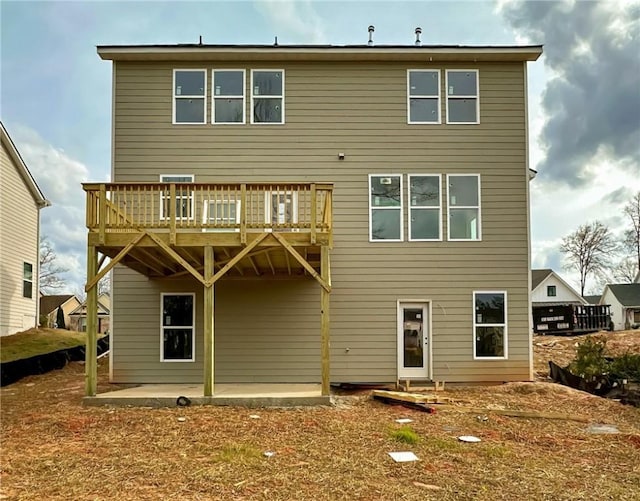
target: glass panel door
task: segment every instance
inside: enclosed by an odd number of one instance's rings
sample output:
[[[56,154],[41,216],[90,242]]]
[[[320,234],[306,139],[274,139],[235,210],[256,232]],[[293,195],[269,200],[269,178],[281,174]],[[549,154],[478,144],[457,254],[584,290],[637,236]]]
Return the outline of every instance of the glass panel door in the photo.
[[[426,304],[414,304],[400,303],[398,313],[398,378],[429,379],[429,356],[427,306]]]

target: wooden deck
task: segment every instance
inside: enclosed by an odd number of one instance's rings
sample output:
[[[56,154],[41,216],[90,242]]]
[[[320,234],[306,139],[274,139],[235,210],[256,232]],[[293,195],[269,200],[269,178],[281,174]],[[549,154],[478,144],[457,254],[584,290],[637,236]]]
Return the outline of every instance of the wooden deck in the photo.
[[[322,394],[329,395],[329,295],[331,288],[329,252],[333,244],[332,221],[332,201],[333,185],[329,183],[87,183],[83,185],[87,197],[86,224],[88,229],[87,296],[87,327],[88,337],[86,395],[93,396],[96,390],[95,336],[97,320],[97,283],[118,263],[151,278],[183,278],[190,275],[200,282],[204,289],[204,329],[205,353],[204,396],[213,396],[214,285],[221,278],[246,278],[283,276],[315,279],[321,287]]]

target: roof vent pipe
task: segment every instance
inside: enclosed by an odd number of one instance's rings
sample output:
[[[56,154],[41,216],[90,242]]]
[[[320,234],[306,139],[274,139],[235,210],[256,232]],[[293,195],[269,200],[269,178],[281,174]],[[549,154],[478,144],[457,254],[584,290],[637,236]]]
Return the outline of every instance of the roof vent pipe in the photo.
[[[415,44],[417,46],[421,46],[421,43],[420,36],[422,32],[422,30],[420,27],[416,27],[415,32],[416,37]]]
[[[369,38],[368,42],[368,46],[373,46],[373,34],[375,30],[375,27],[372,25],[371,24],[368,28]]]

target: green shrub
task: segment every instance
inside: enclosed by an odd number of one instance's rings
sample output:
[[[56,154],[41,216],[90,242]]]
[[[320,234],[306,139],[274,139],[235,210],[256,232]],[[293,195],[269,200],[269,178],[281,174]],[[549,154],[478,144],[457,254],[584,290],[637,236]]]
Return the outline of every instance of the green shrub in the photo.
[[[606,348],[606,338],[599,336],[593,336],[587,338],[578,345],[576,359],[569,365],[569,370],[573,373],[588,379],[608,373],[610,368],[609,363],[605,358]]]
[[[614,359],[613,360],[610,365],[610,372],[612,377],[616,379],[626,379],[632,381],[640,381],[640,354],[633,354],[628,352],[623,355]]]
[[[416,444],[420,439],[418,435],[412,428],[407,426],[404,426],[396,430],[391,430],[391,437],[400,442],[411,444]]]

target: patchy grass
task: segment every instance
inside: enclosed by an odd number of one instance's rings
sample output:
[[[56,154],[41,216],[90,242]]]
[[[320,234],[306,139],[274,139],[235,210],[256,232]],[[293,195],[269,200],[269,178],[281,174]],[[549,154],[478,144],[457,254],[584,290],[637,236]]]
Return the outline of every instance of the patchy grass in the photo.
[[[336,407],[251,410],[237,407],[190,407],[161,409],[81,407],[84,366],[73,362],[61,370],[40,376],[31,376],[0,390],[2,456],[0,466],[0,499],[23,500],[147,500],[170,499],[199,500],[428,500],[598,499],[637,500],[640,481],[640,410],[548,382],[518,383],[479,387],[450,387],[442,394],[474,407],[560,413],[585,417],[592,423],[616,424],[621,434],[599,435],[587,432],[588,424],[574,421],[514,418],[486,412],[487,420],[478,420],[476,415],[439,409],[434,415],[371,400],[366,392],[339,397]],[[407,445],[390,439],[389,432],[398,418],[412,418],[411,428],[421,439],[409,447],[421,461],[395,464],[387,452],[407,450]],[[107,383],[108,359],[99,359],[99,392],[118,388]],[[460,434],[480,437],[481,443],[459,443]],[[272,457],[262,456],[265,451],[276,452]],[[260,419],[249,417],[258,412]]]
[[[401,428],[390,431],[390,436],[397,441],[402,443],[411,444],[415,444],[419,442],[420,438],[418,434],[409,426],[402,426]]]
[[[78,346],[85,345],[87,336],[83,333],[61,329],[43,328],[33,328],[26,331],[9,336],[4,336],[0,337],[0,362],[7,362],[22,359],[53,352],[63,349],[72,348]]]

